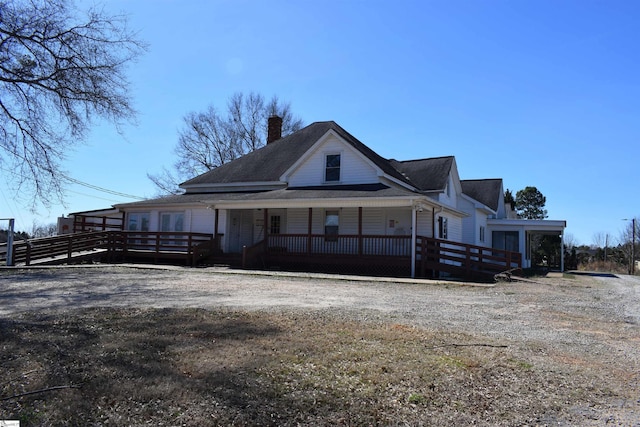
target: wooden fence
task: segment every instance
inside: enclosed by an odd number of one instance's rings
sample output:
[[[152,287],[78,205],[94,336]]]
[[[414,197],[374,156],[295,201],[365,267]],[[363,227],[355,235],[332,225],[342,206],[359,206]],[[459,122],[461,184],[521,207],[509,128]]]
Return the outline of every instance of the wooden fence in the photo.
[[[150,258],[157,262],[161,259],[172,259],[181,260],[190,266],[200,257],[209,253],[214,235],[205,233],[171,232],[134,232],[112,231],[96,231],[98,232],[76,233],[59,236],[18,241],[14,242],[14,265],[31,265],[35,262],[43,264],[67,262],[73,259],[78,260],[82,258],[98,258],[107,262],[122,260]]]
[[[480,246],[466,244],[437,239],[418,236],[416,244],[416,261],[420,275],[424,277],[430,276],[437,277],[440,272],[448,273],[456,277],[477,280],[492,280],[495,274],[520,270],[522,266],[522,258],[520,253]]]

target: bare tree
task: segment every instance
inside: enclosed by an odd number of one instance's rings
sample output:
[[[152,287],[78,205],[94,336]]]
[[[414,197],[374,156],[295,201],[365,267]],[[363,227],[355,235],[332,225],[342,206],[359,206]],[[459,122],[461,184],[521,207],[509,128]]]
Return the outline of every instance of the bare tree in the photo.
[[[592,243],[592,248],[604,248],[612,244],[611,240],[611,236],[608,233],[600,231],[593,234],[592,239],[593,245]]]
[[[43,224],[33,221],[31,234],[32,238],[48,237],[57,235],[57,224],[55,223]]]
[[[31,194],[33,203],[40,202],[49,206],[53,199],[62,200],[64,175],[61,164],[65,157],[65,152],[83,139],[94,118],[98,117],[119,125],[125,120],[130,121],[136,116],[129,95],[129,86],[125,74],[126,65],[139,56],[147,47],[127,28],[127,19],[123,16],[110,16],[100,9],[89,9],[85,16],[75,8],[70,0],[0,0],[0,163],[3,169],[10,171],[18,190]]]
[[[180,194],[179,183],[222,165],[263,146],[266,141],[268,116],[277,115],[283,119],[282,135],[285,136],[301,128],[303,123],[300,118],[294,117],[289,103],[283,103],[275,96],[267,102],[262,95],[252,92],[247,95],[240,93],[233,94],[227,102],[226,111],[222,114],[213,106],[209,106],[205,112],[190,112],[184,118],[184,128],[178,132],[178,142],[174,151],[177,157],[174,165],[175,173],[165,168],[158,174],[148,174],[149,179],[153,182],[162,194]]]
[[[572,233],[565,233],[563,237],[563,241],[565,246],[569,251],[578,245],[577,239],[575,237]]]

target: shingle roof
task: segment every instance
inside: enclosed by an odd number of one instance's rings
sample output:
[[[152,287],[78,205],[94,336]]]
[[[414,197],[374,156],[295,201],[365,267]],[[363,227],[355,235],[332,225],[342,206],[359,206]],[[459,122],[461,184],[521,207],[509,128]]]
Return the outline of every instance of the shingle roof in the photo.
[[[258,192],[237,192],[203,193],[175,195],[157,199],[121,204],[116,206],[129,208],[136,207],[142,207],[160,204],[164,205],[171,204],[196,204],[201,203],[208,204],[218,202],[229,202],[259,200],[329,199],[352,198],[373,198],[406,197],[414,196],[417,194],[407,189],[396,187],[390,187],[381,183],[373,184],[298,187]]]
[[[500,197],[503,197],[502,192],[502,179],[480,179],[478,180],[461,180],[461,184],[463,193],[472,198],[482,203],[496,212],[499,205]]]
[[[417,160],[402,161],[390,160],[390,165],[402,173],[416,187],[422,192],[440,191],[444,191],[455,158],[452,156],[441,157]]]
[[[247,182],[271,182],[278,181],[281,175],[286,171],[328,131],[332,130],[364,155],[386,173],[402,181],[407,181],[404,177],[390,165],[388,161],[377,154],[333,121],[316,122],[290,135],[273,142],[257,150],[187,181],[181,185],[185,187],[196,184],[223,184]]]
[[[294,133],[271,143],[242,157],[189,180],[182,184],[186,188],[193,186],[186,194],[127,204],[127,206],[140,206],[156,204],[195,203],[213,199],[222,200],[242,200],[268,198],[335,197],[364,196],[400,196],[399,190],[376,184],[368,188],[363,187],[353,188],[346,186],[330,186],[282,189],[262,192],[232,192],[201,194],[196,193],[198,185],[207,185],[261,182],[275,182],[305,154],[321,137],[331,130],[365,156],[387,175],[410,185],[423,193],[444,191],[454,163],[454,156],[402,161],[384,159],[332,120],[313,123]],[[495,180],[476,180],[462,181],[464,193],[497,211],[502,180]],[[403,190],[405,195],[411,190]]]

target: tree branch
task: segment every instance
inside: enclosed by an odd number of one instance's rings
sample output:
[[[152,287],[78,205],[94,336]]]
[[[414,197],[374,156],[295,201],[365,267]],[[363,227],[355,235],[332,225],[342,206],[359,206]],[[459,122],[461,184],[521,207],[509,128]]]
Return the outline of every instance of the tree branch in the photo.
[[[31,395],[47,392],[61,390],[65,389],[80,388],[82,385],[74,385],[72,384],[70,385],[55,386],[43,389],[22,393],[11,396],[0,398],[0,401],[5,401]]]

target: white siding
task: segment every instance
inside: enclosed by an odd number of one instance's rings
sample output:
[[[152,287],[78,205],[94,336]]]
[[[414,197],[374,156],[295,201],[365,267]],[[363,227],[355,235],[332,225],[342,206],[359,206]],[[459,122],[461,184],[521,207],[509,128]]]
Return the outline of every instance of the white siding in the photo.
[[[376,169],[366,162],[359,153],[349,145],[341,140],[332,136],[319,146],[302,165],[300,165],[288,179],[289,186],[315,186],[325,184],[324,178],[325,170],[325,158],[327,154],[341,154],[341,162],[340,181],[332,184],[354,184],[375,183],[379,181]]]
[[[381,208],[363,208],[363,234],[368,235],[380,235],[384,234],[385,210]]]
[[[340,210],[340,221],[339,234],[346,235],[358,235],[358,208],[344,208]]]
[[[396,220],[398,225],[405,230],[405,235],[411,235],[411,212],[408,208],[403,210],[399,209],[369,208],[363,208],[362,221],[362,231],[364,235],[379,235],[394,234],[393,230],[387,230],[386,226],[390,218]],[[308,209],[288,209],[286,212],[286,233],[291,234],[304,234],[308,233]],[[354,235],[358,234],[358,208],[344,208],[338,209],[339,215],[339,233],[342,235]],[[335,209],[319,209],[315,208],[312,213],[312,234],[324,234],[324,223],[327,210],[337,210]],[[423,220],[429,222],[429,231],[430,229],[430,212],[425,212],[423,215]]]
[[[458,208],[469,215],[469,216],[462,219],[462,242],[477,245],[478,243],[478,236],[479,232],[477,224],[479,216],[481,212],[477,210],[472,202],[464,198],[460,197],[458,203]]]
[[[425,237],[433,237],[433,213],[431,209],[426,209],[422,212],[417,212],[417,235]]]
[[[448,240],[456,242],[462,242],[462,218],[456,217],[448,217]]]
[[[285,233],[290,234],[304,234],[308,233],[308,209],[288,209],[287,212],[287,216],[286,229]]]
[[[213,209],[193,209],[191,212],[191,225],[190,232],[207,233],[213,233],[213,231],[215,220],[215,214]]]

